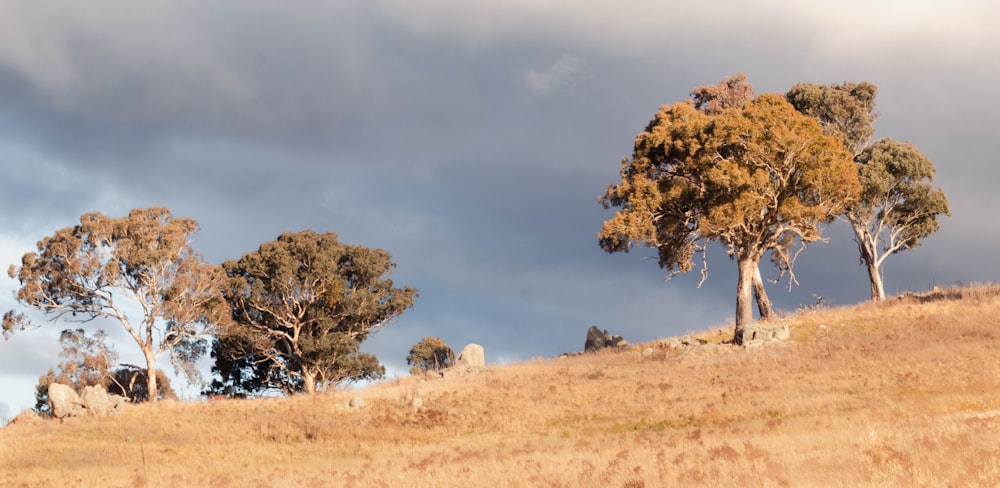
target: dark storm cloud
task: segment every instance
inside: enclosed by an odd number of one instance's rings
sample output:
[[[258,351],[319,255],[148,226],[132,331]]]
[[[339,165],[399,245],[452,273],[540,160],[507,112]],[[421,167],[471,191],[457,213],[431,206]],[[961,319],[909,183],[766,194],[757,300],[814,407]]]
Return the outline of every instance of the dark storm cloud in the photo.
[[[492,361],[547,356],[581,348],[585,327],[595,324],[639,341],[722,325],[732,316],[735,268],[720,249],[712,248],[709,280],[699,290],[697,273],[667,282],[647,250],[611,257],[597,248],[596,232],[611,213],[600,208],[596,197],[618,178],[618,164],[659,105],[684,99],[693,88],[744,70],[759,92],[783,92],[796,82],[872,81],[880,87],[878,135],[913,141],[933,159],[955,215],[920,248],[888,259],[886,283],[890,291],[970,280],[993,280],[1000,270],[993,262],[991,245],[1000,235],[990,210],[1000,206],[989,182],[995,181],[1000,102],[989,90],[1000,69],[988,60],[1000,54],[992,33],[993,6],[971,2],[800,3],[773,1],[705,3],[528,1],[215,2],[185,1],[139,3],[115,0],[95,5],[76,2],[6,2],[0,6],[0,198],[0,248],[12,263],[37,240],[94,209],[119,217],[131,208],[163,205],[202,224],[194,245],[213,263],[236,257],[287,230],[335,231],[343,241],[388,249],[397,263],[394,280],[422,290],[415,307],[364,345],[397,372],[410,346],[426,335],[441,335],[456,348],[473,341],[484,344]],[[770,287],[778,308],[792,311],[824,296],[829,304],[863,301],[868,287],[848,228],[838,222],[829,229],[830,243],[813,245],[799,260],[799,288]],[[58,360],[40,350],[21,361],[41,372]],[[11,307],[9,279],[0,306]]]

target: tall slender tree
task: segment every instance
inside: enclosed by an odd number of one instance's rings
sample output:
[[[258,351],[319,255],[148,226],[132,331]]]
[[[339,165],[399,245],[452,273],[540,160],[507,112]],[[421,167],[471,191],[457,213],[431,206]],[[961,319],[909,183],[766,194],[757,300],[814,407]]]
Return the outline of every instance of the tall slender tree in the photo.
[[[815,120],[799,113],[779,95],[761,95],[737,108],[724,109],[715,116],[697,110],[692,104],[680,103],[663,107],[635,141],[633,157],[622,161],[621,184],[609,186],[600,203],[606,207],[621,207],[612,219],[606,221],[598,237],[602,248],[609,252],[627,251],[636,244],[658,248],[660,266],[674,273],[690,271],[694,266],[692,260],[711,241],[721,242],[738,265],[735,342],[742,343],[744,329],[753,319],[751,300],[754,276],[759,272],[759,260],[770,251],[773,261],[794,280],[792,268],[801,245],[822,239],[821,228],[855,200],[861,188],[849,153],[834,139],[825,135]]]
[[[853,229],[860,254],[860,261],[867,271],[873,301],[885,299],[883,266],[888,256],[918,246],[922,240],[939,229],[938,216],[951,214],[944,191],[932,186],[935,171],[932,162],[914,145],[887,138],[871,143],[874,134],[876,86],[868,82],[854,83],[847,82],[827,85],[804,83],[796,85],[786,94],[786,99],[801,112],[817,119],[827,134],[837,138],[853,153],[862,189],[859,200],[846,208],[844,216]]]
[[[884,274],[883,264],[888,256],[918,246],[922,239],[936,232],[939,227],[938,216],[950,214],[949,204],[943,190],[933,188],[934,168],[932,162],[915,145],[883,138],[864,150],[856,158],[862,189],[860,201],[847,209],[846,216],[854,231],[860,254],[860,259],[868,274],[871,287],[871,299],[877,301],[885,299]]]
[[[217,267],[206,263],[191,249],[190,241],[198,226],[194,220],[174,218],[166,208],[133,209],[126,218],[113,219],[96,212],[83,214],[78,225],[64,228],[38,242],[37,251],[25,254],[19,266],[11,265],[7,273],[20,282],[16,300],[23,305],[40,310],[47,316],[46,322],[68,321],[89,324],[101,319],[116,321],[129,333],[141,350],[145,359],[147,389],[153,402],[157,399],[156,362],[166,351],[175,366],[190,378],[198,378],[195,362],[206,349],[205,336],[213,325],[229,317],[224,313],[222,292],[226,275]],[[4,315],[3,328],[5,337],[17,330],[39,325],[24,314],[11,310]],[[136,307],[124,306],[129,301]]]

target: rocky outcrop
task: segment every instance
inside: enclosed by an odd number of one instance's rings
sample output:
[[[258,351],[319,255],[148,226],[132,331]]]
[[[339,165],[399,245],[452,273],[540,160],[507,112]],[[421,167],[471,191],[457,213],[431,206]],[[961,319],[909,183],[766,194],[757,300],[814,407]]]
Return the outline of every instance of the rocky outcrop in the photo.
[[[778,323],[756,322],[745,326],[743,333],[742,346],[750,348],[771,343],[783,342],[789,339],[790,335],[790,331],[787,324]]]
[[[55,418],[61,418],[86,415],[87,411],[80,396],[70,387],[66,385],[58,383],[51,383],[48,389],[48,399],[50,411]]]
[[[481,345],[475,344],[467,344],[462,350],[456,358],[454,368],[480,368],[485,367],[485,354],[484,349]]]
[[[461,351],[456,358],[453,366],[440,371],[439,373],[441,377],[446,378],[457,376],[461,376],[479,371],[485,367],[485,354],[483,346],[473,343],[465,346]]]
[[[8,425],[34,425],[43,422],[43,418],[34,410],[30,409],[26,409],[20,413],[8,422]]]
[[[118,395],[108,395],[107,390],[101,386],[89,386],[84,388],[82,394],[78,394],[69,386],[58,383],[49,384],[48,394],[50,410],[53,416],[57,418],[75,417],[89,415],[117,415],[123,412],[127,404],[127,399]]]
[[[588,329],[584,352],[595,352],[605,348],[622,347],[627,346],[628,342],[619,335],[612,336],[607,330],[601,331],[597,326],[592,326]]]
[[[100,386],[86,386],[81,393],[81,398],[85,406],[90,413],[98,415],[102,415],[106,414],[111,404],[111,401],[106,389]]]

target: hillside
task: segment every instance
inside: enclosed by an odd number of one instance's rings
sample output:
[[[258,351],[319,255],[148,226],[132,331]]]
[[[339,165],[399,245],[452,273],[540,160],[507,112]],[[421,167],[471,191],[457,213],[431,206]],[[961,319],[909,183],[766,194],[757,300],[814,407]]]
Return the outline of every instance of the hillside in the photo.
[[[677,349],[660,344],[640,345],[626,350],[492,367],[476,375],[423,382],[406,377],[356,391],[340,391],[309,398],[216,401],[133,407],[121,416],[0,428],[0,486],[199,486],[222,487],[287,486],[566,486],[998,486],[1000,478],[1000,288],[979,286],[872,304],[807,311],[790,318],[791,338],[784,344],[747,349],[725,345]],[[701,333],[700,338],[717,343],[731,331]],[[358,409],[346,406],[353,396],[365,400]]]

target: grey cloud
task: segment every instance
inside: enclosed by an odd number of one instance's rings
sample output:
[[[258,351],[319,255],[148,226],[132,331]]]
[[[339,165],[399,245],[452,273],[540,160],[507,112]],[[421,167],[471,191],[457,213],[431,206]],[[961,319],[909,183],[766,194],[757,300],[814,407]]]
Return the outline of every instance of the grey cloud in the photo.
[[[584,60],[569,54],[563,54],[554,63],[543,69],[537,69],[529,68],[522,73],[522,80],[529,93],[542,96],[560,92],[573,93],[580,82],[582,77],[586,77],[588,68]]]

